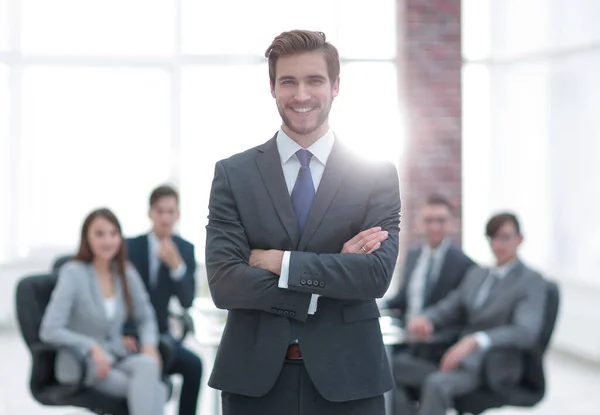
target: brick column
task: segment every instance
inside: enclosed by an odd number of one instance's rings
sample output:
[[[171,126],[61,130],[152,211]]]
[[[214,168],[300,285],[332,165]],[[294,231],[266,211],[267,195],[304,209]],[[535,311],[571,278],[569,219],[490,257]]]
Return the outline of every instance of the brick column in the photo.
[[[401,259],[409,245],[418,240],[414,230],[415,216],[419,206],[430,193],[437,192],[446,195],[457,209],[457,232],[455,239],[457,243],[461,242],[460,222],[461,201],[461,0],[397,0],[398,10],[398,46],[397,55],[400,105],[406,112],[406,137],[404,156],[401,162],[401,191],[402,203]]]

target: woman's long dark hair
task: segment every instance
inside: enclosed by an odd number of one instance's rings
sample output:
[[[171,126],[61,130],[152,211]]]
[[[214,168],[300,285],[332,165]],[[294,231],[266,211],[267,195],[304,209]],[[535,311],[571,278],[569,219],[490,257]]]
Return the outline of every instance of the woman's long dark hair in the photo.
[[[93,254],[88,239],[89,228],[92,222],[97,218],[103,218],[115,225],[119,233],[121,240],[121,245],[119,250],[113,259],[116,265],[123,289],[126,305],[128,315],[131,310],[131,298],[126,274],[127,254],[126,245],[123,238],[120,224],[113,212],[106,208],[101,208],[95,210],[88,214],[84,221],[81,232],[81,239],[78,253],[72,259],[90,263],[93,261]]]

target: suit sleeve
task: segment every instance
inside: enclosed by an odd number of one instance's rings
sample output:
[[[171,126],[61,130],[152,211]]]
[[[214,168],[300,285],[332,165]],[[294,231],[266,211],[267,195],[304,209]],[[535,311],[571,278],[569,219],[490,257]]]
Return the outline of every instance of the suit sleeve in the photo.
[[[423,313],[431,322],[437,330],[444,329],[459,323],[464,320],[465,308],[464,299],[466,295],[465,293],[468,289],[471,283],[471,272],[468,272],[458,287],[453,290],[444,298],[434,305],[427,308]]]
[[[368,255],[358,254],[322,254],[293,251],[290,258],[290,271],[288,283],[289,290],[305,293],[313,293],[332,298],[348,300],[370,300],[383,297],[389,286],[397,259],[400,215],[400,201],[398,176],[395,166],[389,163],[376,172],[375,185],[370,197],[363,226],[364,230],[378,225],[389,233],[388,239],[384,241],[379,249]]]
[[[219,309],[242,309],[259,310],[303,321],[307,319],[307,313],[311,294],[278,288],[279,275],[249,265],[250,246],[238,212],[235,200],[231,190],[226,170],[221,162],[217,162],[209,202],[206,249],[206,267],[209,286],[213,301]]]
[[[42,341],[55,346],[62,346],[72,348],[83,354],[86,355],[97,342],[91,337],[74,331],[67,327],[79,290],[78,289],[85,280],[86,275],[81,275],[81,268],[75,264],[71,263],[66,263],[60,270],[57,284],[52,293],[41,323],[39,335]]]
[[[141,345],[146,345],[157,346],[158,342],[158,328],[155,313],[146,289],[137,271],[133,265],[128,265],[126,272],[131,297],[132,309],[132,316],[135,321],[138,332],[139,340]]]
[[[185,272],[181,277],[174,279],[175,293],[182,307],[186,309],[191,306],[195,297],[196,287],[196,282],[195,278],[196,268],[195,249],[193,245],[189,244],[182,250],[181,255],[185,263]]]
[[[490,347],[514,347],[520,349],[533,349],[538,341],[544,322],[544,312],[547,299],[547,292],[545,282],[541,276],[535,275],[526,291],[517,304],[510,324],[496,327],[483,332],[489,337]]]

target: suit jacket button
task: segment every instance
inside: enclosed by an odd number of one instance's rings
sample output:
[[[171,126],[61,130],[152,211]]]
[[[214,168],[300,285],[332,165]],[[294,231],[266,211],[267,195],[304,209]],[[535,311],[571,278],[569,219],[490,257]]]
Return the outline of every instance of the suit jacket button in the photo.
[[[293,311],[291,311],[288,313],[292,316],[295,316],[297,314]]]
[[[319,287],[324,287],[325,284],[322,280],[319,284]]]
[[[308,280],[305,282],[309,285],[312,285],[313,283],[313,281],[312,280]]]
[[[284,310],[283,313],[284,315],[288,315],[291,313],[287,310]]]
[[[271,311],[275,313],[277,312],[277,309],[275,308],[271,308]]]
[[[304,279],[303,279],[299,282],[303,285],[307,284],[306,283],[306,280]]]
[[[283,314],[284,311],[282,309],[278,309],[277,311],[279,314]]]

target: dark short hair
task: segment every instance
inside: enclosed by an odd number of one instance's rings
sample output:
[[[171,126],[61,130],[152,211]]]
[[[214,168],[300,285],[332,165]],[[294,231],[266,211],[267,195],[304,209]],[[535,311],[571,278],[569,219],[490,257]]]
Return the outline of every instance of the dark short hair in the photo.
[[[492,238],[497,234],[499,230],[505,223],[509,222],[513,223],[517,234],[521,235],[520,225],[518,220],[515,214],[508,212],[502,212],[491,217],[488,222],[486,226],[486,236]]]
[[[438,193],[435,193],[428,196],[425,201],[425,205],[428,206],[437,206],[441,205],[446,206],[451,214],[455,213],[454,212],[454,208],[450,201],[449,202],[448,198],[443,195]]]
[[[169,185],[162,185],[152,190],[149,200],[149,204],[151,208],[156,202],[160,199],[164,197],[175,197],[177,204],[179,204],[179,195],[176,189]]]
[[[323,32],[304,30],[292,30],[279,34],[273,41],[266,51],[265,56],[268,60],[269,75],[271,84],[275,86],[276,76],[276,64],[279,58],[302,53],[319,51],[323,53],[327,64],[329,78],[331,83],[334,83],[340,74],[340,60],[338,50],[330,43],[326,41],[326,36]]]

